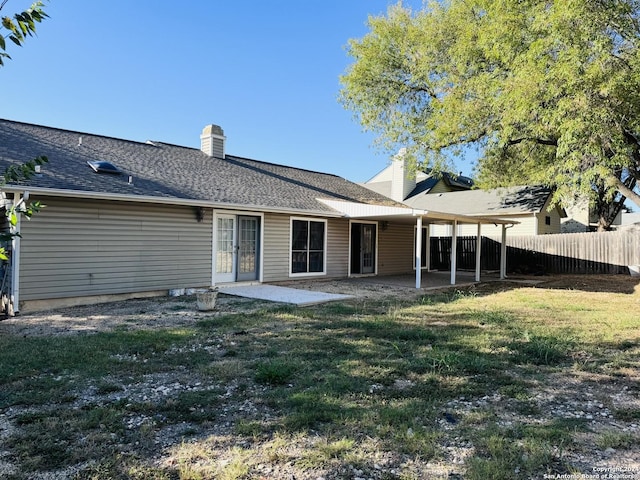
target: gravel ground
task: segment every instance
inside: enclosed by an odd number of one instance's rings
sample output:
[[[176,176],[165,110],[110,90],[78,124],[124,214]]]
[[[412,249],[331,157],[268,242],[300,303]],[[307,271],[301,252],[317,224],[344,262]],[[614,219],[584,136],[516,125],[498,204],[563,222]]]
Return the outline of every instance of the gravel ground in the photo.
[[[639,421],[635,416],[623,421],[614,417],[613,412],[619,410],[640,411],[638,392],[640,372],[632,371],[622,378],[600,376],[569,369],[565,372],[541,378],[531,403],[537,413],[529,415],[520,412],[511,405],[512,399],[493,394],[477,399],[458,398],[448,403],[447,410],[453,418],[462,418],[490,409],[497,412],[502,426],[542,423],[558,419],[582,419],[588,421],[592,433],[585,434],[579,453],[563,452],[563,457],[583,471],[592,471],[600,476],[592,478],[629,479],[640,478],[640,448],[600,448],[595,441],[596,435],[603,433],[640,435]],[[65,335],[82,335],[119,328],[129,329],[191,325],[200,318],[239,312],[245,313],[262,309],[272,304],[267,302],[220,295],[215,312],[197,312],[194,296],[153,298],[63,309],[24,315],[0,322],[0,335],[42,336]],[[474,446],[465,441],[456,422],[444,417],[441,422],[444,459],[433,463],[415,463],[415,478],[459,478],[465,459],[474,454]],[[293,464],[259,465],[254,469],[264,478],[329,480],[346,478],[377,480],[396,477],[397,459],[390,455],[375,460],[368,471],[354,469],[331,473],[307,471],[303,477]],[[638,281],[624,276],[564,276],[541,278],[522,278],[518,281],[544,282],[539,285],[546,288],[571,288],[592,291],[619,291],[627,293],[640,293]],[[268,419],[272,413],[263,405],[255,405],[248,399],[239,404],[234,393],[237,386],[231,381],[226,387],[223,420],[211,430],[223,450],[233,444],[231,424],[244,416]],[[378,299],[401,295],[407,297],[418,295],[414,289],[368,282],[332,281],[311,282],[297,284],[302,288],[355,295],[359,299]],[[132,400],[154,401],[182,391],[199,391],[214,387],[171,375],[154,375],[125,393]],[[187,426],[176,425],[156,436],[157,449],[174,452],[156,460],[157,464],[167,466],[180,461],[179,444]],[[17,427],[12,420],[21,412],[19,406],[0,411],[0,446]],[[102,394],[89,390],[81,393],[76,401],[78,407],[116,400],[123,392]],[[73,478],[76,468],[30,477],[36,480],[64,480]],[[497,291],[508,286],[500,281],[471,287],[479,293]],[[139,429],[152,420],[141,415],[127,419],[127,429]],[[15,466],[0,456],[0,478],[15,472]],[[371,392],[386,388],[401,390],[410,386],[400,381],[396,385],[384,387],[372,384]],[[292,444],[282,448],[294,458],[298,449],[313,446]],[[241,398],[259,398],[260,391],[244,393]],[[219,345],[201,346],[215,350]]]

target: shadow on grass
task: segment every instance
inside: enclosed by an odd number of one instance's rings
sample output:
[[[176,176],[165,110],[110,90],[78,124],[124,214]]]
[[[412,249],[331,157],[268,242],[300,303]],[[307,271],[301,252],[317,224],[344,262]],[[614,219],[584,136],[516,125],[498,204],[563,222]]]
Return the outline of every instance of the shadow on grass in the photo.
[[[5,338],[0,341],[2,360],[0,368],[0,407],[43,407],[40,415],[19,417],[21,431],[13,435],[10,450],[29,472],[65,467],[93,459],[105,468],[103,478],[114,476],[134,459],[143,466],[158,452],[158,443],[173,429],[173,444],[188,441],[201,444],[210,431],[222,432],[231,445],[252,445],[281,435],[291,439],[301,435],[327,439],[327,453],[309,461],[343,476],[346,463],[372,467],[365,453],[356,454],[359,443],[374,438],[382,451],[429,460],[441,455],[442,416],[451,400],[463,398],[469,401],[499,391],[526,399],[530,383],[511,374],[513,370],[531,365],[556,367],[570,361],[570,352],[578,346],[560,335],[528,333],[520,329],[515,312],[448,311],[446,307],[457,300],[446,296],[441,299],[394,305],[384,302],[365,306],[355,303],[333,304],[311,308],[283,307],[246,315],[212,317],[185,329],[118,332],[79,337],[33,338]],[[533,442],[530,451],[542,451],[564,427],[552,425],[534,430],[510,430],[503,444],[477,428],[468,435],[481,446],[486,444],[486,455],[501,451],[504,459],[494,464],[478,461],[477,472],[513,472],[514,460],[521,451],[510,451],[509,440],[522,439]],[[173,385],[188,380],[198,388],[143,400],[129,398],[129,392],[148,375]],[[529,463],[526,472],[538,472],[550,457],[540,454]],[[178,467],[156,468],[157,478],[174,478]],[[95,393],[78,408],[78,394],[94,385]],[[102,445],[94,454],[86,447],[89,438]],[[140,431],[122,427],[142,418]],[[131,455],[122,461],[117,459],[125,444]],[[89,413],[92,407],[100,408],[100,415]],[[215,462],[215,453],[201,454]]]

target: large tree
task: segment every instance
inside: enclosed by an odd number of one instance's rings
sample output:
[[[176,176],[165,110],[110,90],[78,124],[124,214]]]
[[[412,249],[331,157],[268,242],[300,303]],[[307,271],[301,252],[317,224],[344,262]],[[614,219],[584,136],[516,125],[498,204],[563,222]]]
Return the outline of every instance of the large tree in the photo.
[[[529,183],[545,184],[556,189],[555,200],[587,196],[599,207],[603,229],[627,197],[640,207],[640,196],[633,191],[640,176],[640,0],[446,0],[430,3],[415,13],[399,4],[390,8],[386,16],[369,18],[370,32],[361,39],[350,41],[348,51],[354,61],[342,78],[341,102],[354,112],[365,129],[377,133],[380,144],[390,149],[405,146],[418,160],[441,167],[457,155],[464,155],[468,148],[479,148],[478,179],[484,187]]]

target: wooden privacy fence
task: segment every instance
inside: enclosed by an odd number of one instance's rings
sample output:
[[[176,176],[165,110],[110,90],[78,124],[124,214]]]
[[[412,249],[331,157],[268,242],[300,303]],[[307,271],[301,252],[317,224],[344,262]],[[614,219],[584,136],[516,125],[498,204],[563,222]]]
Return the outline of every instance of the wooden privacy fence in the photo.
[[[507,237],[507,271],[531,274],[552,273],[629,273],[628,265],[640,265],[640,233],[636,230],[617,232],[557,234],[552,235]],[[451,237],[432,237],[430,242],[431,252],[430,257],[432,269],[450,269]],[[501,240],[499,238],[481,237],[481,270],[499,270]],[[459,269],[475,269],[476,236],[471,237],[458,237],[457,248],[457,265]]]

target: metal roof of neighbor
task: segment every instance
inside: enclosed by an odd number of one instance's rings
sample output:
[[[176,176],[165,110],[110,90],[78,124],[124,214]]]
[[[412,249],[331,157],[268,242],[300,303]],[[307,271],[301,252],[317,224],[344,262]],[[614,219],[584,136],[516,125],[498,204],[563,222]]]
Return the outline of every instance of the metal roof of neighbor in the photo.
[[[397,202],[338,176],[228,155],[223,159],[208,156],[198,149],[159,142],[139,142],[0,119],[0,168],[22,163],[42,155],[48,156],[49,162],[42,166],[41,173],[24,182],[4,186],[6,190],[27,188],[35,192],[85,196],[89,194],[102,198],[144,199],[148,201],[245,206],[249,208],[336,213],[317,198],[324,198],[378,205],[401,206]],[[120,169],[124,175],[107,175],[96,173],[86,162],[97,160],[111,162]]]

